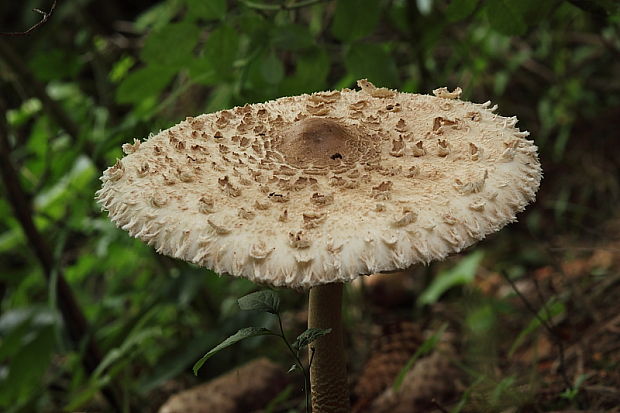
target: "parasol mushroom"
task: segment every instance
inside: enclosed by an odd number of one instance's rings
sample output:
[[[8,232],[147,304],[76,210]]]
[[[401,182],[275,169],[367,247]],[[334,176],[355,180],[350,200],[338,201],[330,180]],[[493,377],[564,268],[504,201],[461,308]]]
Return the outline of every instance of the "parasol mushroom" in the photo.
[[[309,327],[332,328],[332,333],[317,340],[311,371],[312,404],[314,412],[347,412],[349,404],[340,315],[343,283],[362,275],[406,268],[417,263],[428,263],[458,252],[512,221],[534,198],[542,176],[535,145],[515,125],[518,119],[499,116],[489,102],[476,104],[459,100],[460,89],[450,92],[444,88],[435,90],[433,96],[404,93],[377,87],[362,79],[357,91],[348,89],[284,98],[190,118],[141,142],[123,145],[126,156],[104,172],[97,199],[116,225],[155,247],[157,251],[216,271],[279,287],[309,289]]]

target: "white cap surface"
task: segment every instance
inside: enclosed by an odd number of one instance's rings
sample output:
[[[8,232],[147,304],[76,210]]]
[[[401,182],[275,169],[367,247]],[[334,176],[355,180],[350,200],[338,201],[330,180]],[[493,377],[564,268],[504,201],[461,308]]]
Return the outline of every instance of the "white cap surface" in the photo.
[[[468,246],[515,220],[515,215],[534,199],[542,176],[535,145],[515,127],[517,119],[495,115],[489,103],[477,104],[457,100],[461,90],[436,89],[435,96],[409,94],[376,87],[362,79],[359,91],[346,90],[283,98],[190,118],[142,142],[122,146],[127,155],[105,171],[97,199],[116,225],[155,247],[158,252],[225,273],[276,286],[308,288],[318,284],[349,281],[362,274],[401,269],[417,263],[441,259]]]

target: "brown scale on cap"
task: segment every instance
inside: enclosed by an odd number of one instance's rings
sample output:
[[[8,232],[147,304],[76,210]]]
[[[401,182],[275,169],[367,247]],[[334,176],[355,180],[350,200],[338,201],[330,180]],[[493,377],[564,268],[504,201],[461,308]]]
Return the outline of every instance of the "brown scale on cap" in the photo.
[[[228,176],[224,176],[223,178],[218,178],[218,183],[225,194],[231,197],[239,197],[241,194],[241,190],[231,182]]]
[[[149,171],[150,166],[148,162],[144,162],[137,170],[137,173],[138,177],[144,177]]]
[[[140,147],[141,142],[139,140],[135,139],[134,138],[134,143],[132,144],[127,143],[122,145],[123,152],[128,155],[133,153],[137,151]]]
[[[262,260],[266,258],[274,249],[267,246],[267,245],[264,241],[260,241],[257,243],[253,244],[251,248],[249,253],[250,257],[256,260]]]
[[[437,142],[437,155],[441,157],[445,157],[450,154],[450,145],[446,139],[438,139]]]
[[[395,157],[400,157],[404,155],[405,153],[405,143],[401,134],[398,139],[392,140],[392,148],[389,154]]]
[[[122,145],[127,156],[104,172],[98,198],[116,224],[155,246],[159,252],[271,285],[306,288],[318,283],[350,280],[359,274],[388,270],[445,257],[514,220],[515,214],[532,201],[542,176],[535,146],[515,127],[516,119],[498,116],[489,102],[476,104],[459,100],[461,90],[436,89],[435,96],[410,94],[377,87],[362,79],[357,91],[347,89],[286,98],[193,117],[142,142]],[[200,239],[209,239],[209,247],[193,245]],[[129,208],[141,203],[149,208]]]
[[[160,208],[164,206],[168,203],[168,199],[165,195],[157,193],[156,193],[149,198],[149,203],[152,207],[156,208]]]
[[[119,180],[124,176],[125,172],[125,168],[123,162],[119,159],[117,159],[116,163],[106,171],[106,175],[105,173],[104,178],[106,181],[115,181]]]
[[[310,200],[313,204],[317,206],[322,207],[332,204],[334,201],[334,195],[332,194],[321,194],[316,192],[315,191],[310,198]]]
[[[214,212],[215,210],[215,203],[212,197],[206,196],[202,196],[199,200],[198,202],[199,204],[198,208],[201,213],[205,214],[209,214]]]
[[[424,143],[420,140],[421,141],[417,141],[413,147],[412,152],[413,152],[413,156],[416,157],[424,156],[426,153],[426,151],[424,147]]]

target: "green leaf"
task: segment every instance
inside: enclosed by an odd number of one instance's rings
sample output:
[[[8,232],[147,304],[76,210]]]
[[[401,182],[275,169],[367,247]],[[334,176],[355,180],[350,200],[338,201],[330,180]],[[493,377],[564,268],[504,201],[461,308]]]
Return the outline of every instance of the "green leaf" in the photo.
[[[188,63],[186,67],[192,82],[200,84],[209,86],[214,85],[218,83],[219,77],[216,73],[213,62],[204,56],[199,58],[194,59]]]
[[[365,37],[372,33],[377,25],[380,17],[380,2],[376,0],[338,0],[334,17],[331,29],[333,35],[340,40],[348,42],[354,41]]]
[[[268,335],[277,335],[267,328],[249,327],[240,330],[236,333],[228,338],[205,354],[203,357],[194,364],[193,369],[194,374],[197,375],[199,370],[209,358],[221,350],[230,346],[244,339],[252,337]]]
[[[34,339],[39,330],[51,326],[58,322],[56,314],[47,308],[41,308],[33,306],[22,308],[9,310],[0,316],[0,362],[4,362],[4,358],[9,358],[19,351],[25,345]]]
[[[465,323],[472,336],[481,336],[488,335],[489,333],[494,331],[494,327],[497,321],[497,309],[493,306],[489,304],[483,304],[475,307],[468,313],[466,318]]]
[[[190,18],[200,18],[206,20],[215,20],[225,18],[227,7],[226,0],[186,0],[188,8],[188,14]]]
[[[36,338],[21,348],[19,352],[11,359],[8,376],[5,383],[0,382],[0,386],[9,391],[0,396],[0,405],[7,405],[6,402],[22,402],[30,394],[40,389],[42,377],[48,367],[55,345],[55,339],[54,330],[51,326],[38,332]]]
[[[240,28],[242,32],[250,38],[253,42],[266,43],[268,42],[268,37],[274,24],[262,15],[250,9],[237,10],[239,14],[234,16],[234,20],[235,26]]]
[[[455,286],[467,284],[473,281],[477,270],[484,253],[481,251],[475,251],[464,258],[452,268],[442,272],[437,275],[431,284],[420,296],[418,300],[419,305],[433,304],[449,289]]]
[[[446,16],[449,21],[453,22],[462,20],[466,18],[472,14],[475,10],[478,4],[479,0],[452,0],[448,6],[445,11]]]
[[[281,61],[273,51],[263,56],[260,62],[260,71],[263,78],[267,83],[272,84],[277,84],[283,79],[284,75],[284,69],[283,65]]]
[[[350,47],[345,57],[345,63],[348,73],[352,74],[355,79],[366,78],[380,87],[396,87],[398,84],[398,71],[393,57],[386,51],[382,45],[374,43],[367,44],[361,43],[356,43]]]
[[[111,82],[117,83],[123,79],[128,73],[130,69],[134,66],[135,62],[134,57],[130,56],[124,56],[114,63],[109,73],[108,77]]]
[[[188,366],[193,364],[203,353],[205,345],[215,345],[219,340],[217,330],[213,330],[200,333],[188,342],[177,341],[177,346],[167,351],[163,355],[159,360],[156,360],[153,369],[147,374],[142,376],[135,386],[138,393],[145,395],[161,385],[163,383],[181,374]]]
[[[243,310],[253,310],[266,312],[274,314],[277,314],[279,310],[280,300],[279,296],[274,291],[268,290],[262,290],[247,295],[238,299],[239,307]]]
[[[66,50],[57,49],[47,50],[36,53],[29,63],[29,66],[37,77],[41,80],[46,82],[52,80],[59,80],[65,78],[70,79],[75,78],[83,66],[83,62],[77,54],[73,54]]]
[[[401,369],[394,382],[392,387],[395,392],[398,392],[407,373],[413,366],[416,361],[421,357],[431,352],[436,346],[447,328],[447,324],[443,324],[434,334],[423,342],[418,348],[411,358],[407,362],[403,368]]]
[[[276,48],[295,51],[307,49],[315,44],[314,39],[307,27],[296,24],[288,24],[281,26],[277,26],[273,28],[272,37],[272,43]]]
[[[513,387],[515,384],[516,380],[515,376],[509,376],[504,378],[497,384],[493,390],[490,395],[489,400],[492,406],[497,406],[501,403],[506,401],[517,390]]]
[[[180,2],[176,1],[163,1],[161,2],[153,2],[155,5],[145,11],[136,19],[135,24],[136,29],[141,32],[149,28],[156,30],[168,24],[178,12]]]
[[[330,328],[326,329],[316,328],[309,328],[297,337],[297,338],[292,344],[292,348],[298,350],[303,348],[308,345],[312,342],[321,337],[330,333],[333,330]]]
[[[205,44],[205,58],[211,62],[217,74],[221,77],[225,78],[230,76],[239,46],[239,35],[233,28],[227,25],[221,25],[210,33]]]
[[[174,68],[150,65],[131,72],[121,83],[116,91],[116,99],[118,103],[138,103],[143,100],[153,96],[157,96],[165,88],[176,73]]]
[[[584,373],[586,374],[581,374],[576,377],[574,383],[573,387],[564,390],[560,395],[562,398],[573,401],[578,394],[579,394],[582,384],[594,374],[590,373]]]
[[[42,106],[41,101],[36,98],[24,99],[19,108],[15,109],[7,110],[6,115],[7,121],[13,126],[19,126],[23,124],[27,121],[32,118],[36,115],[41,112]],[[41,156],[41,153],[37,154]]]
[[[209,113],[228,108],[231,106],[231,102],[233,93],[232,87],[228,84],[223,84],[214,88],[211,94],[206,108],[206,112]],[[235,281],[240,281],[244,279],[242,279]]]
[[[158,327],[150,327],[142,330],[128,337],[120,346],[109,351],[101,361],[93,373],[92,377],[95,382],[104,377],[104,372],[111,369],[114,364],[117,363],[126,362],[133,357],[132,353],[134,353],[136,349],[144,348],[146,344],[150,345],[152,343],[152,339],[161,337],[162,333],[161,329]]]
[[[41,380],[45,372],[48,368],[50,359],[56,345],[54,330],[54,325],[57,321],[56,315],[47,308],[26,307],[8,311],[0,317],[0,363],[3,367],[3,371],[0,375],[0,410],[4,411],[3,407],[24,403],[35,392],[39,391],[42,385]]]
[[[519,3],[511,0],[489,0],[485,2],[487,18],[491,27],[498,32],[507,35],[520,35],[526,32],[527,25],[524,19],[525,10],[521,7]]]
[[[212,31],[205,42],[203,56],[193,59],[188,63],[188,67],[190,75],[195,82],[207,85],[213,85],[221,81],[234,78],[234,64],[239,47],[239,36],[236,30],[227,25],[223,24]]]
[[[177,69],[183,67],[186,63],[192,59],[192,52],[197,43],[200,30],[196,25],[186,22],[168,24],[161,29],[150,33],[146,40],[143,48],[141,52],[141,56],[143,60],[154,65],[171,67]]]
[[[48,215],[60,218],[64,213],[66,209],[72,207],[70,199],[82,190],[86,189],[98,173],[98,172],[91,159],[85,155],[79,155],[75,160],[73,164],[65,167],[67,171],[65,175],[52,186],[45,190],[40,192],[34,199],[34,205],[37,211],[45,211]]]
[[[283,79],[281,86],[282,95],[296,95],[304,93],[309,93],[325,89],[326,85],[326,81],[330,68],[330,64],[329,57],[326,51],[319,47],[305,53],[297,59],[296,69],[294,74]]]

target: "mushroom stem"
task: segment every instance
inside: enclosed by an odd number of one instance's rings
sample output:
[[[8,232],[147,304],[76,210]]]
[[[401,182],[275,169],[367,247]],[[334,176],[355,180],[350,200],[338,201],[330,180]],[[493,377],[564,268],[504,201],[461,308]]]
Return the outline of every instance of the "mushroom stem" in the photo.
[[[313,287],[309,292],[308,328],[332,329],[331,333],[321,337],[312,343],[310,374],[313,413],[330,413],[349,412],[350,408],[345,357],[343,341],[341,314],[343,283],[333,283]]]

